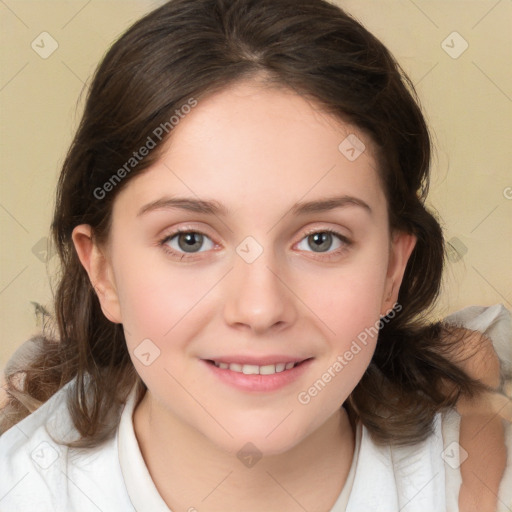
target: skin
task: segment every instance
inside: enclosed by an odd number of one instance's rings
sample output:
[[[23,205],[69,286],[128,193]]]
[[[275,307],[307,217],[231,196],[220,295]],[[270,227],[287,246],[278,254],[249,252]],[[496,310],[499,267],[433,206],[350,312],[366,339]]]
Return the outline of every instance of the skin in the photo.
[[[350,346],[360,333],[373,326],[396,302],[405,267],[415,243],[414,235],[389,232],[386,202],[369,138],[360,130],[326,114],[290,90],[266,88],[257,82],[243,82],[202,100],[174,129],[162,159],[127,184],[114,201],[111,231],[106,245],[96,245],[90,225],[78,225],[72,234],[76,250],[96,290],[105,315],[113,322],[122,323],[133,364],[149,389],[133,414],[135,432],[144,458],[157,489],[171,510],[246,511],[326,511],[332,507],[344,484],[353,457],[354,435],[342,405],[365,371],[377,342],[369,336],[366,346],[307,405],[299,403],[297,394],[309,388]],[[256,355],[280,354],[313,359],[299,379],[274,392],[241,391],[225,384],[205,366],[203,359],[217,359],[226,354]],[[160,199],[180,196],[218,201],[228,212],[210,214],[163,206],[140,212]],[[332,210],[298,215],[291,210],[296,203],[330,198],[347,194],[367,203],[369,209],[350,203]],[[179,249],[176,227],[206,235],[199,252],[187,253]],[[333,229],[352,242],[348,245],[334,235],[331,248],[315,253],[307,235]],[[337,148],[348,134],[355,134],[367,148],[355,161],[349,161]],[[250,264],[235,251],[249,235],[264,252]],[[263,457],[253,468],[242,465],[236,453],[250,441]],[[133,352],[147,338],[160,354],[149,366],[143,365]]]
[[[498,493],[505,469],[507,456],[503,419],[510,421],[510,400],[500,393],[484,392],[471,399],[463,397],[457,402],[457,410],[461,417],[459,444],[467,451],[468,457],[460,466],[462,481],[459,496],[459,508],[461,512],[494,512],[498,504]],[[464,342],[457,363],[472,377],[493,389],[498,389],[500,382],[500,363],[490,339],[478,332],[463,330]]]

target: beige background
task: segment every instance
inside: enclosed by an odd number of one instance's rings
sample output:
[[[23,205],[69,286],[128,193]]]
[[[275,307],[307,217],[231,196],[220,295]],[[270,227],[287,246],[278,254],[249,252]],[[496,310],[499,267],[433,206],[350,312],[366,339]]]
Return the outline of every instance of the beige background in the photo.
[[[511,169],[512,97],[511,40],[512,4],[511,0],[370,0],[339,0],[339,4],[358,18],[390,48],[416,85],[435,137],[437,156],[434,162],[430,201],[442,217],[447,238],[460,253],[453,253],[447,270],[443,295],[437,310],[439,316],[472,304],[490,305],[499,302],[512,310],[512,225],[512,176]],[[141,15],[163,2],[82,0],[50,1],[0,0],[1,32],[0,110],[1,114],[0,202],[1,258],[0,281],[0,370],[17,346],[38,330],[33,302],[51,306],[51,291],[48,274],[54,274],[57,258],[44,255],[45,238],[48,234],[56,179],[74,130],[79,120],[81,91],[110,43]],[[39,53],[52,49],[50,35],[59,47],[44,60],[31,46],[33,41]]]

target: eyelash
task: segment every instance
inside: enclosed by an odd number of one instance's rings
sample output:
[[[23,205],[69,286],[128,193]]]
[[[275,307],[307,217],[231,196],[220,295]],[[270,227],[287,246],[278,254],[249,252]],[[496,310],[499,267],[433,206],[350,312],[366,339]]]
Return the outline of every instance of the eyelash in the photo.
[[[299,243],[308,237],[315,234],[326,233],[332,234],[339,239],[343,246],[335,250],[336,251],[321,253],[323,252],[305,251],[322,256],[315,256],[315,259],[327,260],[328,261],[339,256],[349,249],[353,242],[337,231],[329,228],[325,228],[323,229],[314,229],[307,232],[304,235],[300,240]],[[178,235],[183,234],[199,234],[205,237],[210,238],[208,235],[203,232],[196,229],[184,228],[179,228],[162,238],[159,242],[159,244],[167,254],[182,261],[184,259],[191,261],[197,259],[194,255],[200,254],[201,251],[197,253],[192,253],[178,252],[167,245],[167,243]]]

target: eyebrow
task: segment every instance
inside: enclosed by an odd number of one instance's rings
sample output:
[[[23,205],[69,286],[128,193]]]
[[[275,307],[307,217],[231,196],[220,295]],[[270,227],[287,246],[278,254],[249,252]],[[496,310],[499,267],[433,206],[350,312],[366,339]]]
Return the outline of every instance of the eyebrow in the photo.
[[[224,206],[217,201],[183,197],[164,197],[147,204],[142,207],[136,215],[141,216],[150,212],[159,210],[180,209],[205,214],[226,216],[231,212]],[[292,206],[290,212],[296,215],[302,215],[312,213],[326,212],[338,208],[350,206],[355,206],[360,207],[371,214],[373,209],[363,200],[352,196],[344,195],[306,202],[299,202]]]

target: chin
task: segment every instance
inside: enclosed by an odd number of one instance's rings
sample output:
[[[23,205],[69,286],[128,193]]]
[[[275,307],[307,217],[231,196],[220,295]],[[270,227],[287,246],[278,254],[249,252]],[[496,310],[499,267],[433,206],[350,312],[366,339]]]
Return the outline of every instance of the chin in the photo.
[[[292,449],[310,434],[306,426],[299,427],[291,418],[292,414],[288,417],[289,411],[281,413],[277,416],[273,415],[269,421],[263,421],[255,412],[251,422],[251,415],[246,415],[239,421],[233,421],[227,429],[233,437],[216,433],[215,439],[209,438],[222,450],[240,458],[244,456],[244,452],[254,452],[261,456],[279,455]]]

